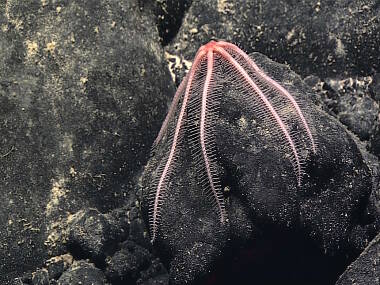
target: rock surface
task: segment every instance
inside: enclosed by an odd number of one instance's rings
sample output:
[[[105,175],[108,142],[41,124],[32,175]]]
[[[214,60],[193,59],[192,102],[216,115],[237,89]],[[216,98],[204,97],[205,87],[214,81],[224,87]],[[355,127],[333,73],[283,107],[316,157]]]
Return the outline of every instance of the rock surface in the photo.
[[[148,250],[131,241],[127,241],[123,243],[122,242],[120,250],[115,253],[108,262],[106,272],[107,277],[113,282],[117,284],[169,284],[169,275],[164,267],[158,259],[154,259]]]
[[[336,284],[337,285],[355,285],[374,284],[379,283],[380,277],[380,234],[378,234],[372,242],[368,246],[360,255],[346,270],[340,277]]]
[[[144,5],[149,6],[153,10],[156,17],[156,21],[159,33],[161,38],[164,45],[168,44],[175,36],[181,26],[183,17],[191,5],[192,0],[183,0],[179,1],[173,0],[158,0],[160,1],[152,0],[147,0],[149,1],[144,1]]]
[[[106,281],[105,276],[101,270],[97,268],[92,264],[82,260],[78,260],[80,261],[75,261],[69,269],[63,273],[59,279],[57,284],[62,285],[82,284],[83,285],[107,285]]]
[[[168,98],[174,91],[152,16],[141,11],[136,1],[17,1],[9,0],[0,4],[0,156],[0,225],[0,283],[41,266],[47,257],[62,254],[65,250],[66,231],[70,215],[83,208],[97,208],[102,213],[135,201],[130,193],[134,191],[138,176],[149,156],[149,149],[166,111]]]
[[[375,93],[370,90],[373,85],[373,77],[362,77],[360,78],[350,78],[342,80],[336,80],[330,79],[326,80],[324,88],[327,92],[327,96],[323,99],[331,112],[333,114],[352,132],[363,141],[367,141],[376,134],[376,129],[380,122],[378,114],[380,113],[379,102],[374,99]]]
[[[378,47],[380,43],[380,29],[378,18],[380,8],[376,0],[364,1],[349,1],[345,0],[333,1],[324,0],[320,1],[280,1],[276,0],[258,1],[240,0],[236,1],[202,0],[193,0],[191,6],[185,15],[182,26],[175,38],[168,47],[169,53],[187,61],[191,61],[199,47],[213,38],[238,43],[248,52],[260,52],[281,63],[287,62],[298,73],[304,76],[314,73],[322,77],[337,75],[341,77],[346,74],[359,75],[365,75],[379,69],[380,57],[378,51]]]
[[[372,239],[374,231],[359,230],[368,225],[359,223],[364,212],[373,185],[370,172],[353,137],[347,132],[341,124],[312,104],[313,95],[307,85],[294,73],[287,68],[272,61],[260,54],[253,54],[253,59],[271,75],[291,89],[299,90],[306,101],[312,124],[316,129],[318,148],[317,154],[311,158],[306,167],[307,176],[303,182],[302,187],[298,187],[292,166],[271,135],[270,126],[259,125],[257,116],[245,107],[237,92],[227,88],[223,93],[220,116],[216,121],[215,134],[221,170],[222,184],[226,192],[227,208],[229,215],[229,226],[222,227],[212,205],[197,182],[198,169],[192,161],[189,142],[185,134],[174,174],[170,180],[169,185],[161,211],[162,219],[156,248],[160,250],[162,256],[170,256],[170,273],[173,284],[181,284],[201,279],[214,266],[215,261],[227,262],[228,258],[224,255],[227,239],[232,252],[236,251],[244,241],[256,250],[255,244],[259,245],[263,235],[269,242],[278,242],[278,236],[291,236],[310,245],[308,249],[319,254],[319,262],[315,265],[324,271],[320,275],[330,278],[335,272],[343,269],[333,264],[339,260],[340,267],[347,264],[348,260],[363,249],[353,240],[360,239]],[[156,171],[157,163],[165,161],[169,146],[168,141],[164,141],[157,149],[156,155],[149,163],[146,169],[145,184],[145,191],[149,190]],[[256,274],[255,280],[273,280],[259,271],[252,269]],[[299,271],[296,266],[291,272],[285,273],[284,279]],[[315,275],[310,275],[311,279],[301,280],[305,283],[315,282]],[[296,246],[290,241],[286,246]],[[304,256],[308,263],[312,261]],[[322,278],[319,282],[328,282]],[[325,266],[327,261],[330,267]],[[146,191],[144,197],[148,197]]]

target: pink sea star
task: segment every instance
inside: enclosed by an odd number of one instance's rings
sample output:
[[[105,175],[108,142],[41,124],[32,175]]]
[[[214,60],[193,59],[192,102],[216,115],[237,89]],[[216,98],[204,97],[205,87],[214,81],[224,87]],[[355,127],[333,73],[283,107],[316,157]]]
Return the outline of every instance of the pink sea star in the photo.
[[[220,99],[220,90],[225,83],[233,85],[246,100],[248,107],[260,117],[270,121],[273,127],[272,131],[277,133],[289,150],[296,175],[298,185],[300,185],[303,173],[303,166],[306,156],[302,151],[303,145],[298,136],[303,133],[311,150],[315,153],[317,148],[313,133],[301,109],[299,104],[289,91],[268,75],[253,61],[251,57],[234,44],[222,41],[211,41],[199,49],[194,59],[191,69],[178,88],[164,122],[154,143],[156,147],[167,131],[169,123],[174,117],[179,103],[182,98],[182,103],[173,132],[169,132],[170,149],[162,163],[158,166],[156,179],[152,188],[150,199],[150,220],[152,243],[156,238],[160,216],[160,208],[163,202],[168,180],[175,168],[175,164],[186,124],[185,125],[188,110],[195,110],[200,113],[194,117],[198,122],[190,126],[193,137],[197,140],[197,150],[195,154],[201,166],[204,170],[201,179],[210,190],[213,197],[220,221],[224,225],[227,217],[225,208],[224,199],[215,165],[216,159],[213,154],[214,144],[213,126],[217,117],[217,106]],[[285,116],[279,113],[278,109],[280,104],[287,104],[289,110]],[[289,119],[298,122],[299,128],[295,131],[290,130]]]

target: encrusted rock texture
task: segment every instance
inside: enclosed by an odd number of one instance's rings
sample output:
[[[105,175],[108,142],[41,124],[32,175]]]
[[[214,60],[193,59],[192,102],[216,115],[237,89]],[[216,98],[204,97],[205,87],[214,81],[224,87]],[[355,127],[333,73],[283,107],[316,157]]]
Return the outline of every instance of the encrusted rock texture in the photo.
[[[323,284],[378,284],[380,277],[380,181],[379,174],[380,140],[380,4],[376,0],[335,1],[161,0],[95,1],[8,0],[0,2],[0,284],[9,284]],[[262,125],[256,123],[255,114],[247,110],[233,86],[225,86],[215,127],[218,166],[229,222],[222,227],[210,201],[199,184],[188,140],[184,137],[177,165],[161,210],[162,215],[156,243],[150,244],[148,198],[159,164],[170,146],[165,137],[151,156],[151,146],[161,126],[176,88],[189,68],[197,49],[212,39],[230,41],[240,46],[270,75],[291,89],[297,90],[305,102],[316,131],[319,151],[307,161],[301,188],[297,183],[291,163]]]

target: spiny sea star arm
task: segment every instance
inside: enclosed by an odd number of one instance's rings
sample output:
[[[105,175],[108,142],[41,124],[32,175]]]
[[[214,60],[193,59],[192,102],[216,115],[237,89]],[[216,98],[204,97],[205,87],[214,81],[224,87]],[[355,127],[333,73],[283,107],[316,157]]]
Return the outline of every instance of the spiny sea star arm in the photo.
[[[152,234],[151,242],[153,243],[156,237],[158,226],[159,209],[165,183],[174,159],[179,140],[180,131],[181,131],[188,102],[190,96],[190,92],[192,83],[197,67],[201,60],[204,55],[204,51],[200,50],[195,57],[194,62],[190,71],[186,86],[185,92],[181,108],[176,125],[172,142],[168,158],[159,179],[154,195],[153,207],[152,212],[152,216],[150,221]]]
[[[174,114],[180,98],[185,88],[188,77],[187,75],[182,81],[179,86],[175,94],[167,115],[156,138],[154,142],[153,143],[153,148],[157,146],[157,145],[161,140],[168,127],[169,122],[172,117]]]
[[[268,110],[277,123],[285,137],[293,153],[296,162],[297,168],[297,175],[298,185],[302,184],[301,183],[301,166],[299,156],[294,143],[285,125],[280,117],[269,101],[260,89],[253,81],[249,75],[239,63],[226,51],[220,47],[215,47],[215,51],[219,53],[226,61],[230,63],[233,68],[237,71],[248,84],[260,98],[264,105]]]
[[[275,80],[268,76],[251,58],[251,57],[234,44],[222,41],[220,41],[216,44],[221,47],[226,47],[234,51],[244,58],[249,64],[256,73],[264,80],[268,82],[272,86],[278,90],[280,94],[287,98],[295,109],[302,122],[303,125],[311,142],[312,148],[314,153],[316,153],[316,145],[312,133],[302,112],[298,104],[292,95],[283,87]]]
[[[207,72],[202,94],[201,112],[200,121],[200,136],[201,152],[205,166],[207,176],[212,193],[216,201],[218,207],[218,211],[221,223],[224,224],[226,216],[224,206],[223,199],[220,194],[220,189],[217,189],[215,185],[211,170],[210,160],[208,156],[205,140],[205,136],[206,130],[205,131],[206,118],[208,95],[210,91],[213,72],[213,63],[214,59],[212,50],[208,50],[207,55]]]

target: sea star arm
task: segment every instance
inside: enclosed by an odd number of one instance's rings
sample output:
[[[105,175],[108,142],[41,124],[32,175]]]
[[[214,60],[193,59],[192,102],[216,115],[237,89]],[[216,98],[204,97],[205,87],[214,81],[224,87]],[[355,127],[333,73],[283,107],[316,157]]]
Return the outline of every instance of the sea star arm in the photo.
[[[292,95],[283,87],[275,80],[268,76],[251,58],[251,57],[234,44],[222,41],[220,41],[216,44],[221,47],[230,49],[242,57],[254,71],[258,75],[271,86],[278,91],[278,93],[288,99],[291,103],[293,107],[296,111],[306,131],[311,143],[313,152],[316,153],[316,144],[314,139],[310,128],[298,104]]]
[[[212,88],[211,83],[214,67],[213,68],[214,60],[214,55],[212,50],[208,50],[207,55],[207,71],[204,85],[202,94],[202,98],[200,120],[200,125],[199,132],[201,148],[201,152],[205,166],[206,173],[210,188],[215,201],[218,208],[218,212],[221,224],[225,224],[226,215],[224,205],[224,201],[221,190],[217,186],[214,182],[215,180],[212,173],[211,166],[211,162],[208,156],[208,151],[206,146],[205,137],[207,131],[205,126],[206,124],[206,114],[208,107],[207,105],[208,101],[208,97],[211,91],[209,90]]]
[[[180,99],[183,94],[187,82],[188,76],[186,76],[182,81],[179,86],[175,94],[167,115],[156,138],[153,144],[152,148],[155,148],[157,145],[161,140],[164,134],[167,130],[168,126],[170,120],[173,116],[177,107],[178,103]]]
[[[150,208],[151,215],[150,222],[151,226],[152,234],[151,242],[153,243],[156,237],[157,232],[158,228],[158,223],[160,207],[162,202],[162,197],[165,190],[166,184],[167,179],[173,167],[173,165],[180,138],[180,133],[182,130],[185,118],[185,114],[189,99],[190,95],[191,86],[194,79],[195,73],[198,66],[205,51],[199,50],[190,71],[186,86],[185,92],[180,112],[177,121],[168,157],[166,162],[159,177],[155,191],[151,194],[153,194],[153,202],[151,210]]]
[[[220,47],[215,47],[215,51],[219,53],[237,72],[248,85],[252,90],[254,94],[257,94],[264,105],[271,115],[275,120],[281,130],[289,145],[293,153],[296,165],[297,173],[297,177],[298,185],[302,184],[301,183],[301,174],[302,172],[300,160],[296,147],[288,131],[286,126],[276,111],[260,89],[254,82],[251,78],[247,72],[227,51]]]

